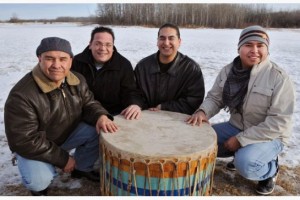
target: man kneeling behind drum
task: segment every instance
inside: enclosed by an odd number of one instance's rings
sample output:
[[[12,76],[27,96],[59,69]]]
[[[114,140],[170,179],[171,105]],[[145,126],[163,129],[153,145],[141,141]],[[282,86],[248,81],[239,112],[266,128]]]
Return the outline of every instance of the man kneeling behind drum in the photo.
[[[99,174],[92,171],[94,163],[98,158],[99,154],[99,143],[98,134],[101,128],[104,132],[114,132],[118,130],[117,126],[112,122],[113,118],[102,106],[99,102],[94,100],[92,93],[89,90],[84,78],[80,74],[70,72],[73,55],[69,41],[56,37],[44,38],[36,51],[39,61],[32,71],[24,76],[13,88],[10,93],[6,102],[4,112],[5,130],[10,149],[16,154],[19,169],[24,186],[31,191],[32,195],[47,195],[47,189],[53,179],[57,174],[55,167],[59,167],[65,172],[71,172],[73,177],[86,177],[94,181],[99,181]],[[75,148],[74,157],[69,155],[68,151]]]
[[[223,68],[217,77],[215,83],[209,92],[205,100],[199,108],[187,121],[191,125],[201,125],[202,122],[206,122],[223,108],[229,110],[231,116],[229,122],[218,124],[211,126],[216,130],[218,141],[218,157],[225,157],[234,156],[234,162],[228,167],[235,168],[244,177],[250,180],[259,181],[255,191],[260,194],[266,195],[270,194],[274,191],[276,178],[278,173],[278,156],[287,142],[290,135],[292,124],[292,115],[294,111],[295,103],[295,93],[292,81],[285,72],[269,59],[269,37],[265,29],[259,26],[251,26],[246,28],[242,31],[239,39],[238,48],[239,56],[234,59],[233,62]]]

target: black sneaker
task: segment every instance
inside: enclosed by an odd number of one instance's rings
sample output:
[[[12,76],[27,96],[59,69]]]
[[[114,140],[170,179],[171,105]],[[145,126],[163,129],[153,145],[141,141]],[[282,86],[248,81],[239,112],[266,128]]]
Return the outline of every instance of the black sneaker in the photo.
[[[235,166],[233,162],[235,161],[233,160],[229,162],[228,162],[226,166],[226,169],[232,171],[236,171],[236,170]]]
[[[41,191],[30,191],[32,196],[47,196],[48,188],[45,189]]]
[[[277,172],[274,176],[262,181],[259,181],[257,186],[256,191],[259,194],[264,195],[268,195],[270,194],[274,191],[277,178],[278,174]]]
[[[76,169],[71,172],[71,177],[74,178],[80,178],[84,177],[92,181],[96,182],[100,182],[100,175],[99,173],[94,171],[86,172],[78,170],[77,171]]]
[[[277,170],[274,176],[262,181],[259,181],[257,186],[256,191],[259,194],[264,195],[268,195],[272,193],[274,191],[276,182],[278,175],[279,166],[278,163],[278,156],[275,161],[276,161]]]

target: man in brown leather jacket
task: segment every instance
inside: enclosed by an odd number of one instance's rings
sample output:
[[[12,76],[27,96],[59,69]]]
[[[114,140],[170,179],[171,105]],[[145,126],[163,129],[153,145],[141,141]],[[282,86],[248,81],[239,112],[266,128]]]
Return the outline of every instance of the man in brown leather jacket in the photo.
[[[5,131],[11,151],[15,153],[18,162],[18,166],[24,186],[31,191],[32,195],[47,195],[47,188],[57,174],[55,167],[61,168],[64,172],[71,173],[72,177],[80,178],[85,177],[94,181],[99,181],[99,175],[93,171],[93,166],[99,155],[99,145],[98,134],[100,130],[107,132],[116,132],[118,128],[113,121],[113,117],[105,110],[99,102],[94,100],[93,94],[89,90],[84,78],[79,74],[70,72],[73,55],[70,44],[67,40],[55,37],[50,37],[42,40],[36,51],[39,61],[32,71],[25,75],[12,89],[6,101],[4,113]],[[75,149],[74,155],[69,155],[69,150]]]

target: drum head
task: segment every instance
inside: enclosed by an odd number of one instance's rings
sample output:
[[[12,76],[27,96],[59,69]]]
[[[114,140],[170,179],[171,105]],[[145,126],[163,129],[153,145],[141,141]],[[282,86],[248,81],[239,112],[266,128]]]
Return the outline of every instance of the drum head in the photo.
[[[200,155],[206,155],[214,149],[216,144],[216,135],[213,129],[209,124],[203,123],[201,127],[197,126],[191,126],[184,121],[188,118],[188,115],[174,112],[164,111],[158,111],[156,112],[147,110],[142,112],[141,118],[138,120],[127,120],[121,115],[115,117],[115,123],[118,125],[119,129],[116,133],[101,133],[100,142],[106,146],[113,154],[121,154],[120,157],[127,159],[132,158],[146,160],[144,159],[159,160],[170,159],[175,158],[181,160],[197,159]]]

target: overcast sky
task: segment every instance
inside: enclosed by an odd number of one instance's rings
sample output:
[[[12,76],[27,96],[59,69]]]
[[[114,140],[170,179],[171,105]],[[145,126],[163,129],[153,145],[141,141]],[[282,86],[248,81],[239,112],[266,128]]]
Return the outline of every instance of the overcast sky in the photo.
[[[75,17],[86,17],[91,15],[95,15],[95,11],[97,10],[97,4],[93,3],[87,4],[82,3],[74,4],[76,3],[64,4],[60,4],[56,3],[50,4],[49,3],[45,4],[24,4],[26,3],[20,4],[6,4],[0,3],[0,20],[9,20],[12,16],[16,16],[21,19],[54,19],[58,17],[66,16]]]
[[[56,3],[13,3],[15,4],[7,3],[0,3],[0,20],[9,20],[12,16],[16,16],[21,19],[54,19],[58,17],[68,16],[73,17],[87,17],[91,15],[95,15],[95,11],[97,10],[97,3],[62,3],[64,4]],[[270,8],[278,10],[283,10],[300,9],[300,3],[295,4],[295,3],[284,4],[280,3],[281,4],[267,4]]]

